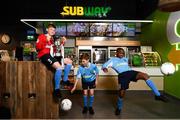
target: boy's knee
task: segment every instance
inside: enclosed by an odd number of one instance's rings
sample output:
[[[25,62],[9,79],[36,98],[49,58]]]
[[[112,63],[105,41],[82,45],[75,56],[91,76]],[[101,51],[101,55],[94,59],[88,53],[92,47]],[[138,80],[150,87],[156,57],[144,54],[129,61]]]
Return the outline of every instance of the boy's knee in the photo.
[[[145,80],[149,79],[149,75],[146,73],[139,72],[137,76],[137,79],[141,79]]]
[[[65,58],[64,61],[65,64],[72,64],[72,60],[68,58]]]
[[[83,91],[83,95],[86,96],[88,95],[88,92],[87,91]]]
[[[125,94],[125,90],[120,90],[119,92],[119,96],[120,98],[124,98]]]
[[[124,98],[124,95],[120,95],[119,93],[119,97],[122,98]]]
[[[62,66],[60,66],[55,69],[57,70],[62,70],[63,69]]]
[[[84,96],[88,96],[87,93],[83,93]]]
[[[145,81],[146,80],[150,78],[148,74],[145,73],[144,76]]]
[[[93,96],[94,96],[94,93],[91,93],[88,95]]]

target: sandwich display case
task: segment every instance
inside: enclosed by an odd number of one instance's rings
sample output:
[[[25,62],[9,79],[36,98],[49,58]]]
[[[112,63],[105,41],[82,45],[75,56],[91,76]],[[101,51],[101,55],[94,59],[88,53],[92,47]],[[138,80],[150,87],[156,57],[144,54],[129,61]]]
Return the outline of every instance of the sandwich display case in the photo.
[[[143,67],[152,66],[160,66],[161,64],[161,59],[159,54],[157,53],[159,52],[133,52],[129,53],[129,55],[130,65],[134,67],[141,67],[145,66]]]
[[[134,67],[141,67],[145,65],[144,62],[143,56],[141,52],[131,52],[130,51],[129,56],[130,65]]]
[[[161,59],[159,54],[157,53],[159,52],[144,52],[142,53],[143,57],[145,66],[160,66],[161,64]]]

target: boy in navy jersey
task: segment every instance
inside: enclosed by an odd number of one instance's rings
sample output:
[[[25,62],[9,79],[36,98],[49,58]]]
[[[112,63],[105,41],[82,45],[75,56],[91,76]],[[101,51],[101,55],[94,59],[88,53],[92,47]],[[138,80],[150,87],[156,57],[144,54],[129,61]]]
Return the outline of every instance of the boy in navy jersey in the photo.
[[[157,100],[161,100],[162,101],[167,102],[167,99],[162,95],[160,93],[152,81],[153,80],[150,80],[148,75],[145,73],[137,71],[131,70],[131,69],[128,64],[128,58],[124,57],[125,55],[125,53],[123,49],[122,48],[118,48],[116,51],[116,57],[113,57],[107,61],[107,62],[103,64],[102,69],[104,72],[108,72],[108,68],[110,67],[115,70],[118,74],[118,82],[121,86],[120,87],[119,94],[117,102],[117,107],[115,113],[117,115],[119,115],[122,109],[123,99],[123,98],[125,94],[126,89],[130,88],[129,87],[129,83],[132,82],[130,81],[137,82],[137,80],[144,80],[149,87],[151,88],[155,95],[155,99]]]

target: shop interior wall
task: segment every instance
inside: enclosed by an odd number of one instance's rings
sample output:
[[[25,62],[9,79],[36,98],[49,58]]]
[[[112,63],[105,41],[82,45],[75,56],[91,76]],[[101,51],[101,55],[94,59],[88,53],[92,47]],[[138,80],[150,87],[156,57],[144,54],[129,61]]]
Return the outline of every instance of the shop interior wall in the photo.
[[[22,25],[23,26],[19,25],[13,25],[9,24],[11,25],[1,26],[0,30],[0,34],[4,34],[5,33],[9,35],[11,39],[11,42],[7,44],[3,44],[0,40],[0,50],[10,50],[10,51],[14,49],[18,46],[20,46],[20,41],[24,41],[26,38],[26,28]]]
[[[168,56],[173,48],[174,50],[176,46],[175,45],[171,45],[168,41],[166,31],[167,28],[166,27],[168,18],[170,13],[164,12],[159,11],[157,10],[150,16],[147,18],[155,21],[151,24],[144,24],[142,27],[142,33],[140,37],[140,38],[142,45],[152,45],[154,51],[160,52],[159,53],[160,55],[162,60],[162,64],[164,62],[171,61],[171,59],[168,59]],[[180,83],[180,70],[178,71],[176,71],[175,74],[174,74],[170,76],[164,76],[164,92],[175,97],[180,98],[180,87],[179,89]],[[177,57],[175,53],[180,52],[180,50],[172,53],[171,54],[172,57],[176,59],[178,59],[178,55]]]

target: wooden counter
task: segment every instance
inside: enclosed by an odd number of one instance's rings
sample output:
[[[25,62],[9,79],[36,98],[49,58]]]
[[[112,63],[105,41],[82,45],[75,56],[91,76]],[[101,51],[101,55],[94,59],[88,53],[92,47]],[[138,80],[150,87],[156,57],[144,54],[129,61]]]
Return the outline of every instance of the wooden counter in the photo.
[[[9,62],[0,62],[0,84],[1,89],[0,93],[1,97],[1,104],[5,105],[11,109],[11,113],[13,118],[58,118],[59,116],[59,109],[58,104],[56,104],[53,100],[52,94],[53,90],[53,71],[47,69],[44,65],[37,61],[35,62],[27,61],[29,62],[21,61],[11,61]]]
[[[13,118],[42,118],[44,119],[59,118],[59,108],[58,104],[53,101],[52,92],[53,92],[54,78],[53,80],[54,75],[54,71],[52,70],[47,69],[41,62],[37,61],[12,61],[8,62],[0,62],[0,103],[1,105],[5,105],[11,109],[11,111]],[[108,75],[100,75],[99,78],[98,84],[96,88],[96,90],[118,90],[119,88],[117,81],[117,76],[112,70],[112,74]],[[146,85],[144,81],[141,80],[136,83],[132,82],[130,86],[129,90],[150,90],[148,86]],[[160,75],[162,74],[158,74],[158,76],[152,72],[151,77],[151,78],[156,85],[159,90],[163,90],[163,76]],[[77,89],[81,91],[81,83],[79,80],[78,84]],[[73,77],[75,78],[76,73],[78,68],[74,68],[74,73]],[[141,68],[144,71],[149,69],[146,68]],[[154,72],[154,69],[150,70]],[[158,68],[155,69],[159,70]]]

